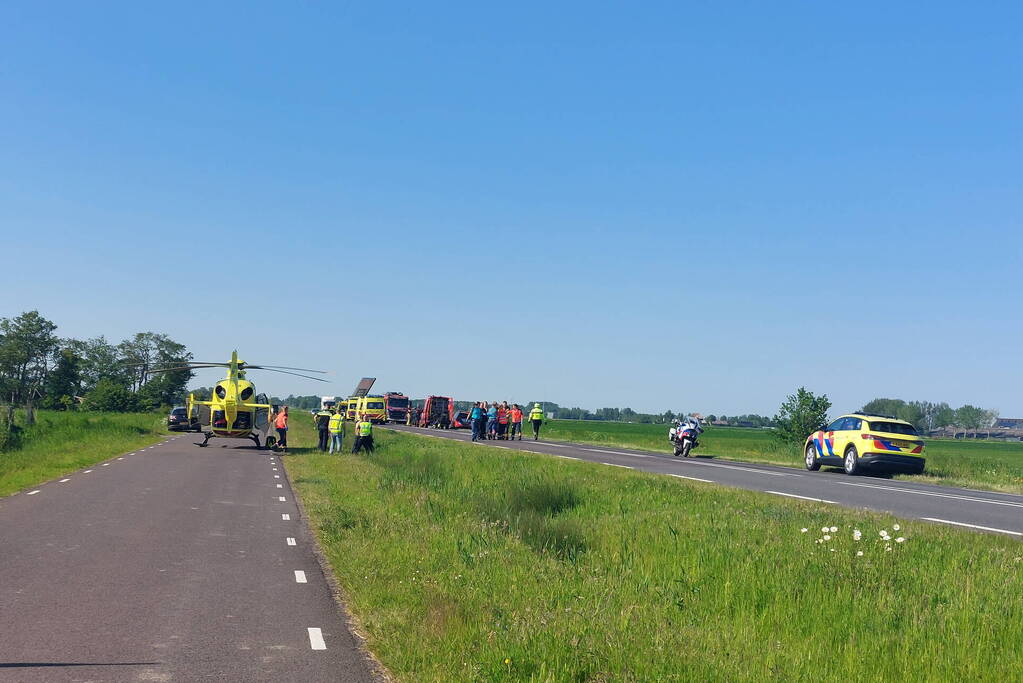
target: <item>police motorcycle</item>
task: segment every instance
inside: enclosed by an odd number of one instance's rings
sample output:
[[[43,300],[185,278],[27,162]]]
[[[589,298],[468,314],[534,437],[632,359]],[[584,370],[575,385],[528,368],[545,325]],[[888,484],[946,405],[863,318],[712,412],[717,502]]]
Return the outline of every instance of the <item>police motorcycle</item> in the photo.
[[[675,456],[689,457],[691,450],[699,445],[698,436],[703,430],[702,426],[699,419],[693,416],[687,416],[684,421],[676,419],[673,425],[669,430],[669,442],[672,444]]]

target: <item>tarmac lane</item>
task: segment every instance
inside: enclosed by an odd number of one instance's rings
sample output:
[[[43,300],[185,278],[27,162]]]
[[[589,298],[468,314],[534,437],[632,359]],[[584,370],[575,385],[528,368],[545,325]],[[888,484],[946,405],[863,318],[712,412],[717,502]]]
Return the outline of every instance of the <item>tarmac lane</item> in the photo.
[[[373,681],[375,671],[350,631],[316,559],[314,541],[302,518],[277,454],[236,446],[242,441],[214,440],[208,448],[196,448],[194,435],[183,435],[0,500],[0,681]]]
[[[999,533],[1023,540],[1023,495],[933,485],[879,476],[847,476],[840,469],[824,468],[817,473],[800,469],[735,461],[701,455],[689,458],[674,457],[666,453],[540,440],[535,442],[528,436],[522,441],[478,441],[481,447],[505,448],[591,462],[762,492],[777,496],[871,510],[980,532]],[[389,429],[434,437],[470,442],[471,434],[461,430],[444,430],[388,425]]]

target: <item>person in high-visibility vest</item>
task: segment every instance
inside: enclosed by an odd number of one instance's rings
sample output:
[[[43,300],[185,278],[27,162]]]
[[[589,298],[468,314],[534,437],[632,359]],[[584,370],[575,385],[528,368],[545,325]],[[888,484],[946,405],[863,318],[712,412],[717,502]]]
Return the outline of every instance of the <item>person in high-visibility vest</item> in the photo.
[[[360,449],[365,448],[368,452],[372,453],[374,449],[372,430],[373,424],[364,416],[360,416],[359,420],[356,425],[356,436],[352,451],[353,454],[358,453]]]
[[[328,425],[328,430],[331,435],[329,453],[332,454],[336,451],[340,454],[342,451],[345,427],[345,416],[343,410],[338,410],[329,418]]]
[[[534,436],[534,440],[538,440],[541,425],[544,418],[543,412],[539,403],[535,403],[529,414],[529,419],[532,424]]]

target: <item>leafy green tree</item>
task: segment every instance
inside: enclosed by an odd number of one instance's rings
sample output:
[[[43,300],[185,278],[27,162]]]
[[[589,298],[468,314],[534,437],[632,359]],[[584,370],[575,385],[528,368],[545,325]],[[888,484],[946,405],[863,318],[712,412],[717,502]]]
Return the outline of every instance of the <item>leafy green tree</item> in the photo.
[[[967,404],[955,410],[955,424],[965,429],[977,429],[988,426],[988,422],[989,416],[988,412],[981,408]]]
[[[786,444],[801,445],[809,434],[827,425],[827,414],[832,404],[829,398],[824,394],[817,396],[801,386],[795,394],[788,396],[774,419],[776,426],[775,435]]]
[[[83,405],[86,410],[116,412],[130,412],[139,410],[139,405],[135,395],[130,389],[109,379],[101,379],[96,385],[85,397]]]
[[[24,403],[39,393],[49,371],[50,363],[59,340],[55,335],[56,325],[33,310],[11,319],[0,319],[0,390],[4,399],[16,404]]]
[[[899,411],[905,408],[906,402],[900,399],[877,398],[864,405],[861,409],[862,412],[883,415],[888,415],[898,417]]]
[[[66,410],[75,405],[75,397],[80,395],[81,389],[81,373],[80,368],[82,360],[71,347],[64,347],[57,355],[57,360],[53,369],[46,378],[43,391],[44,396],[41,402],[41,407],[59,410]]]
[[[717,419],[717,415],[711,414],[707,416],[707,421],[710,423],[716,422],[718,418]]]

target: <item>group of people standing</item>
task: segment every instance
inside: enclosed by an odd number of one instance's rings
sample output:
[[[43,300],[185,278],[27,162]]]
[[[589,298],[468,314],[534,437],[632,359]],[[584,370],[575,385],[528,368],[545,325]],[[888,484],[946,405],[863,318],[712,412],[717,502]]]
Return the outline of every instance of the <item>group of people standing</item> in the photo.
[[[318,449],[322,452],[326,452],[330,454],[342,452],[346,426],[346,417],[344,409],[340,408],[333,409],[323,408],[313,414],[313,419],[318,432]],[[351,453],[357,453],[363,449],[371,453],[375,450],[372,431],[372,422],[364,415],[358,415],[355,424],[355,439]]]
[[[508,401],[488,403],[484,400],[473,405],[469,415],[472,431],[472,441],[493,440],[514,440],[517,436],[518,440],[522,440],[523,409],[517,404],[513,404],[509,407]],[[543,420],[543,412],[539,403],[535,403],[528,416],[533,428],[534,441],[538,439],[541,425]]]
[[[342,452],[346,427],[344,410],[322,409],[313,414],[313,420],[318,432],[318,448],[321,452],[338,453]],[[364,449],[368,452],[374,452],[372,424],[365,416],[359,415],[355,424],[355,439],[351,453],[357,453]],[[272,415],[270,421],[278,435],[275,448],[287,450],[288,414],[288,406],[283,406]]]

